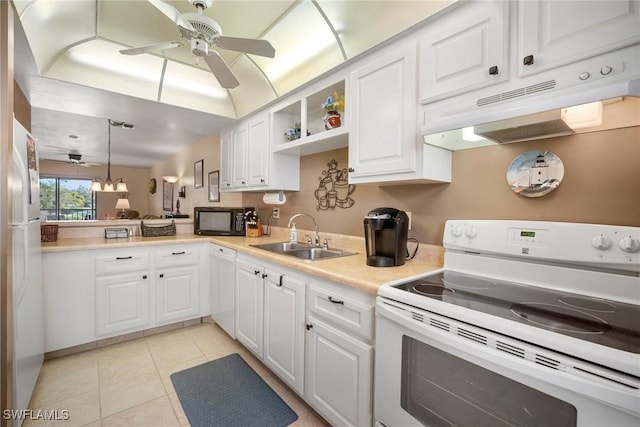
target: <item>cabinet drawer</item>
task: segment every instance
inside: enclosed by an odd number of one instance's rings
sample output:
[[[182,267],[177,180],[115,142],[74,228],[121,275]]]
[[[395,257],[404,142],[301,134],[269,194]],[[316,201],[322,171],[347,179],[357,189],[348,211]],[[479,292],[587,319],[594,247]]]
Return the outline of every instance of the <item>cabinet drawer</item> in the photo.
[[[123,250],[116,252],[112,255],[96,257],[96,275],[115,274],[138,271],[149,269],[149,261],[150,257],[148,252],[140,252],[136,251],[128,252]]]
[[[156,250],[155,257],[156,267],[160,268],[187,265],[196,264],[199,262],[199,251],[197,247],[189,246],[176,246]]]
[[[319,287],[311,285],[309,289],[308,309],[309,313],[313,313],[335,323],[343,330],[351,331],[369,340],[373,338],[374,305],[365,303],[356,299],[345,293]]]

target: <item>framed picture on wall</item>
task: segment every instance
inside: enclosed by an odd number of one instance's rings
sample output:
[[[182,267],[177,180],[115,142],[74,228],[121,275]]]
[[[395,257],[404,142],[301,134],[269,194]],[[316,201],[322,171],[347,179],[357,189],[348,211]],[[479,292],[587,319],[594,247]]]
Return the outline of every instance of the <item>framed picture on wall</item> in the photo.
[[[202,188],[203,186],[203,159],[200,160],[194,163],[194,188]]]
[[[166,211],[172,211],[173,207],[173,183],[170,183],[164,180],[163,181],[163,210]]]
[[[219,170],[215,171],[209,172],[208,177],[208,201],[213,202],[220,202],[219,181]]]

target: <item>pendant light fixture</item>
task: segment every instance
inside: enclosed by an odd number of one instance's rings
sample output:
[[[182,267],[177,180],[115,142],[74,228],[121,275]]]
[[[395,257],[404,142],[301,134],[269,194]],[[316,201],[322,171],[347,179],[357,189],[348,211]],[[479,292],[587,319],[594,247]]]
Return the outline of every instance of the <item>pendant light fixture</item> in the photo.
[[[90,191],[105,192],[127,193],[128,189],[126,184],[122,178],[117,179],[115,187],[111,177],[110,159],[111,155],[110,149],[111,143],[111,126],[118,127],[125,129],[133,129],[134,125],[123,122],[115,122],[108,118],[108,159],[107,176],[104,185],[96,178],[91,182]]]

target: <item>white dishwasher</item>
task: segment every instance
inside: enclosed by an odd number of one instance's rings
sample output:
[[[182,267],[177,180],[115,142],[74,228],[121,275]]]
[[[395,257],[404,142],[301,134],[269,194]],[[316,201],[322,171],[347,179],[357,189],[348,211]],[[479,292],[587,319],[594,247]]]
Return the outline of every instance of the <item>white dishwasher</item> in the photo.
[[[231,249],[214,244],[210,244],[210,271],[211,293],[211,315],[214,321],[233,338],[235,339],[235,266],[236,252]]]

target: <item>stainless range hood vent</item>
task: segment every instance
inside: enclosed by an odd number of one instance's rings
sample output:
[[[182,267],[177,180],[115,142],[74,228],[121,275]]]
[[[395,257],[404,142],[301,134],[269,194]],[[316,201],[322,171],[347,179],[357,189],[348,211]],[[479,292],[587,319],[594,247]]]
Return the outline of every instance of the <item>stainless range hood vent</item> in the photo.
[[[576,133],[566,122],[565,118],[566,114],[564,109],[559,109],[516,118],[503,120],[486,124],[475,126],[474,133],[485,138],[498,143],[510,143],[567,135]]]

